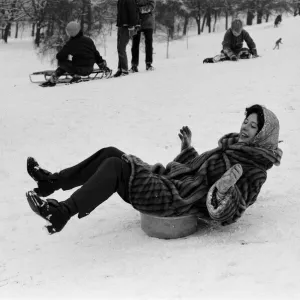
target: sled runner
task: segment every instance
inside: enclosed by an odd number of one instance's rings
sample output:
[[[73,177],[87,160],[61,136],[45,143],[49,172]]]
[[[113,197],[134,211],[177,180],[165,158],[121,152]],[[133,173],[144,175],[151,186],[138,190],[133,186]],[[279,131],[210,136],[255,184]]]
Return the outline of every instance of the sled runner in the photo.
[[[81,76],[81,78],[80,82],[83,81],[87,81],[99,79],[108,78],[112,77],[112,70],[108,68],[104,69],[94,69],[90,75],[86,76]],[[35,72],[29,75],[30,80],[32,83],[36,83],[40,84],[50,79],[51,75],[53,74],[54,70],[47,70],[43,71]],[[68,83],[72,80],[72,75],[68,73],[66,73],[60,77],[57,83],[57,84],[62,83]]]

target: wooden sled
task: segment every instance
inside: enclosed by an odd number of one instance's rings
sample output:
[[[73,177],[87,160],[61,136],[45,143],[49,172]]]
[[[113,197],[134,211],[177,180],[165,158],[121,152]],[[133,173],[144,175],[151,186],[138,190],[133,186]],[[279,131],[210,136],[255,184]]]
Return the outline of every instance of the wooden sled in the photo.
[[[85,76],[81,76],[82,80],[82,81],[86,81],[98,79],[109,78],[112,76],[112,70],[108,68],[104,69],[94,69],[90,75]],[[30,81],[33,83],[42,83],[50,79],[51,75],[53,74],[54,70],[47,70],[43,71],[35,72],[29,75]],[[58,83],[66,83],[70,81],[72,77],[73,76],[68,73],[66,73],[60,77]]]

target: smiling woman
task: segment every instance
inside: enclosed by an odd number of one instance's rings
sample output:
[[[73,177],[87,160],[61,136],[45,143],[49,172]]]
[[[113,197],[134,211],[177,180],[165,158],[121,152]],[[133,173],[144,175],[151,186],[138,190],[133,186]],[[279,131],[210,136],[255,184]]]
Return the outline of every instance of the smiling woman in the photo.
[[[113,147],[104,148],[76,165],[56,173],[52,173],[40,167],[38,163],[32,158],[27,159],[27,170],[30,176],[37,182],[38,188],[27,193],[27,200],[32,210],[51,223],[47,228],[50,233],[58,232],[63,228],[71,217],[77,214],[79,218],[85,217],[117,191],[121,198],[143,214],[165,217],[175,217],[193,215],[218,221],[224,225],[234,222],[241,217],[245,210],[255,202],[262,186],[267,178],[266,172],[274,165],[279,165],[282,157],[282,150],[278,148],[279,122],[274,113],[260,105],[255,105],[246,109],[246,115],[239,133],[228,133],[219,140],[217,148],[205,152],[200,155],[191,145],[192,131],[185,125],[178,134],[181,141],[181,151],[178,156],[165,167],[161,164],[150,165],[133,155],[127,154]],[[39,197],[45,197],[60,189],[68,190],[81,186],[67,200],[60,202],[54,199],[43,200]]]
[[[264,124],[264,117],[263,110],[262,106],[258,105],[254,105],[246,109],[246,117],[241,127],[240,134],[238,142],[244,142],[246,143],[251,141],[259,132],[262,128]]]

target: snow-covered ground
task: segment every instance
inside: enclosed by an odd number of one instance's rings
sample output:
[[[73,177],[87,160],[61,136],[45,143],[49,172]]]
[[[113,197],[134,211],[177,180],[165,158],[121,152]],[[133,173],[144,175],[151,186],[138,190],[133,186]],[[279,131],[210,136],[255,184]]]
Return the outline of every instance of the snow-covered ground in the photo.
[[[170,44],[170,58],[166,59],[166,43],[155,43],[154,72],[145,72],[144,67],[144,54],[141,55],[140,73],[121,78],[43,89],[29,82],[28,73],[51,68],[46,59],[42,62],[37,58],[28,39],[0,43],[0,188],[0,299],[264,299],[300,299],[300,230],[299,178],[300,166],[299,146],[300,114],[300,41],[299,37],[300,17],[285,19],[279,28],[273,28],[273,22],[247,28],[256,42],[261,58],[236,63],[202,64],[202,59],[219,53],[224,32],[208,35],[190,37],[188,41],[180,40]],[[26,173],[26,156],[34,156],[42,166],[54,172],[78,162],[102,147],[115,146],[128,153],[135,154],[150,163],[167,163],[178,154],[180,147],[178,132],[183,125],[189,125],[193,133],[193,145],[200,152],[216,147],[219,138],[225,133],[238,131],[244,116],[244,108],[256,103],[263,104],[275,112],[280,121],[283,157],[281,166],[272,168],[257,200],[237,223],[224,227],[199,224],[198,232],[186,238],[174,240],[161,240],[149,237],[141,230],[139,213],[121,200],[117,193],[85,219],[73,218],[61,233],[49,237],[42,229],[45,222],[31,211],[25,198],[25,193],[36,185]],[[116,70],[117,60],[115,36],[108,42],[106,58],[110,67]],[[53,194],[54,199],[64,200],[74,191],[60,192]],[[280,50],[271,50],[279,36],[283,41]]]

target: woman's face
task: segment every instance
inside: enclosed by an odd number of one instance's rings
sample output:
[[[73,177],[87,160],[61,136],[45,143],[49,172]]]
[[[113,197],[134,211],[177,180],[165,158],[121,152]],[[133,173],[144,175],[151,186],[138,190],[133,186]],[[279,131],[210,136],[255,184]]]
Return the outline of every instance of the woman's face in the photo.
[[[239,138],[238,142],[241,142],[248,143],[254,138],[258,131],[258,122],[257,115],[256,113],[252,113],[246,118],[245,119],[241,127],[240,132]]]

